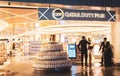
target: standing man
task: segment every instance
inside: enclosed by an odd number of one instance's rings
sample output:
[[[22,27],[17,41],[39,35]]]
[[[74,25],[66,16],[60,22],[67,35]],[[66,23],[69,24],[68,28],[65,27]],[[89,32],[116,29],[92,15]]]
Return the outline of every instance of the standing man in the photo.
[[[81,52],[81,63],[83,67],[83,61],[85,55],[85,66],[87,66],[87,62],[88,54],[87,49],[88,51],[87,46],[87,44],[91,44],[86,40],[85,36],[82,36],[82,41],[81,39],[78,45],[78,48]]]
[[[103,41],[100,46],[99,51],[102,49],[102,53],[101,62],[100,61],[101,65],[103,65],[104,59],[104,53],[107,49],[107,44],[106,46],[107,42],[108,42],[106,36],[103,40]]]

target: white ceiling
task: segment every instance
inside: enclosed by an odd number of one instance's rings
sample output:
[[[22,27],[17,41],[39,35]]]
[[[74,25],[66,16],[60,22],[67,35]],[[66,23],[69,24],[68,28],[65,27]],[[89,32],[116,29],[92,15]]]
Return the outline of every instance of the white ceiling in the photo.
[[[52,25],[50,26],[40,27],[33,31],[29,31],[19,35],[20,36],[25,35],[29,35],[34,34],[32,35],[37,34],[49,34],[64,33],[91,33],[94,34],[92,33],[97,34],[105,34],[111,31],[111,27],[110,23],[107,23],[103,22],[105,23],[97,22],[84,22],[78,21],[75,23],[74,24],[68,21],[67,20],[64,24]],[[80,23],[82,24],[79,24]]]
[[[79,22],[75,22],[71,23],[67,22],[64,24],[53,25],[49,26],[43,27],[40,28],[41,32],[43,33],[47,32],[45,33],[61,33],[76,32],[93,32],[106,31],[110,31],[111,29],[111,27],[110,23],[106,23],[94,22],[85,22],[77,21]]]

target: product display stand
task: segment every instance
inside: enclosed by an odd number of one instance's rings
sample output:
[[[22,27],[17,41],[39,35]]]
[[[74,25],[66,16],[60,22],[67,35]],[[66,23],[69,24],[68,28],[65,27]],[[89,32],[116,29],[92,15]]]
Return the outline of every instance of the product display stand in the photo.
[[[45,71],[50,70],[50,71],[53,70],[70,70],[72,65],[71,61],[67,59],[67,53],[63,51],[63,47],[61,43],[51,42],[49,43],[44,43],[40,45],[40,51],[36,59],[34,64],[33,65],[34,69],[37,70],[47,70]]]
[[[33,54],[37,54],[35,53],[39,52],[40,48],[40,41],[30,41],[29,43],[30,45],[30,49],[29,47],[30,51],[31,56]]]

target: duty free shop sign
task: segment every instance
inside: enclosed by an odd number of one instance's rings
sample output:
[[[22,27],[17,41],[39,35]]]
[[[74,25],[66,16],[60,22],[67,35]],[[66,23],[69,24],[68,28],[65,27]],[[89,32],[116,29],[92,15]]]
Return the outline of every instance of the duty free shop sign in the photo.
[[[79,10],[67,9],[53,8],[39,8],[38,11],[38,16],[39,20],[77,20],[92,21],[110,21],[111,22],[116,21],[116,15],[115,11],[109,11],[95,10]]]

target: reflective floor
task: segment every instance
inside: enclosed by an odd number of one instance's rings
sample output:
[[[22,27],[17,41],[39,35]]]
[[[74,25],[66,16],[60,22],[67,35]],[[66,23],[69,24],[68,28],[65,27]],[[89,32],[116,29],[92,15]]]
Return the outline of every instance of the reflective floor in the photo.
[[[6,76],[2,74],[5,73],[2,71],[5,71],[10,74],[5,74],[8,76],[120,76],[120,67],[116,66],[108,67],[102,66],[101,67],[99,63],[94,63],[91,67],[89,66],[85,67],[84,65],[82,68],[82,66],[78,64],[79,65],[73,65],[69,71],[64,70],[64,71],[55,70],[53,71],[35,71],[33,67],[32,68],[32,63],[34,63],[30,60],[25,60],[24,58],[22,59],[23,58],[19,59],[15,58],[11,58],[3,65],[5,66],[1,65],[0,66],[0,76]]]

